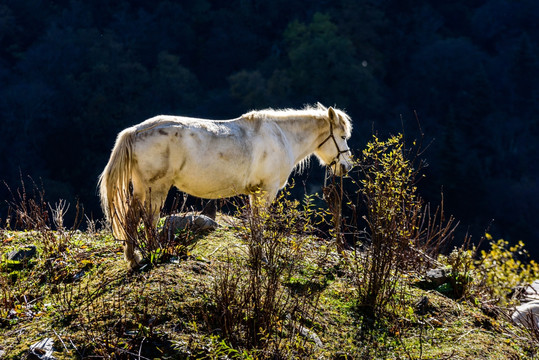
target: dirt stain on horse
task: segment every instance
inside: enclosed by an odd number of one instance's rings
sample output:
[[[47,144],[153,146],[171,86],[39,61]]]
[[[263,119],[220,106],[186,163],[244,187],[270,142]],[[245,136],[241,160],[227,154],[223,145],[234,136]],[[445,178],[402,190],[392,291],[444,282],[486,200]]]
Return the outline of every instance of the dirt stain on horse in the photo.
[[[162,166],[159,170],[155,172],[149,181],[154,182],[159,180],[166,176],[168,172],[169,166],[170,151],[170,147],[168,146],[167,146],[161,157],[160,162]]]
[[[254,124],[254,131],[255,133],[259,133],[262,125],[262,121],[258,119],[257,119]]]
[[[179,171],[180,173],[186,164],[187,160],[188,159],[184,158],[179,168]]]

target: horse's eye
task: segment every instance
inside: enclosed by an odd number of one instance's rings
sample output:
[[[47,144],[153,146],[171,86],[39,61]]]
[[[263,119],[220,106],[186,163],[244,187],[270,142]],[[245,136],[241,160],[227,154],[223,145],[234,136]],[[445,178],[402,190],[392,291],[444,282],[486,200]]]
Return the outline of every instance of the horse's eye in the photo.
[[[344,140],[346,140],[346,136],[342,136],[340,137]]]

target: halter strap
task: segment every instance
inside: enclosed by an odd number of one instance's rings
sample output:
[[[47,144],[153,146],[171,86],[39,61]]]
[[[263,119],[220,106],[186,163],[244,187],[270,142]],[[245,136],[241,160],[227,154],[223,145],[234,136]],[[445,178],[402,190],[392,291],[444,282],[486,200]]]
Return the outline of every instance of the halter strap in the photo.
[[[333,125],[331,121],[330,122],[330,130],[329,135],[318,145],[318,149],[319,148],[325,144],[328,140],[332,139],[338,152],[334,159],[333,160],[328,166],[332,166],[332,165],[336,164],[341,154],[349,152],[350,151],[349,147],[348,149],[341,150],[334,136],[333,129]]]

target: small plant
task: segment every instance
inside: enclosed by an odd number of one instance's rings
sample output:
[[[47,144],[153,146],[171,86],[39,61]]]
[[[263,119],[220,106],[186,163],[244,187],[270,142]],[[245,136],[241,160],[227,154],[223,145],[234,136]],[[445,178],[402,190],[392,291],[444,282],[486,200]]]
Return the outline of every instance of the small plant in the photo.
[[[40,188],[32,179],[30,179],[33,185],[33,190],[30,195],[27,191],[26,186],[21,174],[21,186],[14,193],[6,183],[5,185],[11,194],[12,200],[8,202],[9,208],[7,223],[11,229],[39,230],[50,229],[50,215],[47,202],[45,199],[45,192],[42,185]]]
[[[25,241],[24,246],[14,246],[11,250],[22,250],[26,252],[22,260],[10,260],[7,253],[0,258],[0,313],[7,318],[6,314],[13,314],[13,321],[17,321],[21,319],[18,312],[12,309],[27,309],[30,301],[32,306],[42,305],[42,296],[39,289],[42,284],[47,283],[57,284],[61,283],[72,282],[75,275],[81,271],[80,266],[84,267],[88,264],[78,257],[78,252],[66,251],[77,236],[77,220],[82,212],[77,203],[76,210],[75,223],[72,229],[65,229],[64,217],[69,207],[66,201],[62,200],[53,207],[46,201],[44,189],[39,187],[32,180],[33,188],[32,192],[28,192],[26,185],[21,178],[21,185],[14,194],[10,189],[12,200],[8,203],[9,207],[10,219],[7,223],[13,232],[19,229],[25,229]],[[2,239],[5,235],[7,231],[2,233]]]
[[[449,271],[449,282],[441,286],[438,290],[443,293],[455,299],[468,298],[472,296],[475,263],[475,259],[477,251],[477,247],[471,243],[471,237],[467,235],[462,245],[453,249],[449,255],[440,255],[439,258],[440,263],[446,266]]]
[[[445,292],[455,298],[470,298],[475,297],[484,301],[495,302],[501,305],[508,305],[508,296],[516,287],[530,284],[539,277],[539,265],[533,260],[525,262],[528,254],[522,241],[510,246],[508,242],[502,239],[493,242],[491,234],[486,233],[479,243],[485,240],[490,240],[490,249],[478,251],[479,246],[471,245],[470,238],[467,236],[462,246],[453,250],[449,255],[440,255],[438,259],[441,264],[445,265],[450,273],[450,280],[446,285]]]
[[[303,327],[300,323],[313,317],[319,294],[315,290],[295,291],[293,286],[286,286],[293,283],[295,278],[299,277],[303,266],[309,266],[306,249],[311,247],[307,243],[306,233],[312,231],[310,220],[306,215],[312,213],[312,203],[308,198],[303,206],[296,200],[288,200],[283,193],[267,210],[257,201],[251,206],[244,206],[242,210],[243,225],[238,228],[238,236],[242,238],[246,245],[245,251],[235,255],[229,254],[227,261],[217,266],[211,299],[215,307],[213,315],[214,321],[219,324],[224,337],[235,349],[259,349],[263,353],[287,357],[300,346],[304,352],[303,345],[307,340],[297,342],[298,328]],[[284,342],[288,347],[285,355],[283,348]]]
[[[368,316],[379,314],[396,293],[397,280],[406,267],[406,263],[410,256],[410,242],[415,231],[413,220],[420,212],[421,203],[417,196],[414,181],[415,172],[410,163],[404,156],[404,146],[401,135],[392,137],[384,142],[375,137],[367,146],[358,162],[359,175],[360,179],[358,193],[364,204],[366,214],[362,217],[367,227],[367,232],[356,232],[356,246],[352,262],[354,278],[358,291],[358,306]],[[360,253],[360,247],[366,250]]]
[[[196,239],[201,235],[191,229],[192,224],[188,221],[184,221],[184,227],[175,227],[174,222],[170,221],[170,217],[160,217],[155,225],[155,217],[161,213],[154,211],[154,205],[150,203],[148,207],[142,205],[139,200],[127,197],[131,203],[127,207],[132,209],[132,211],[126,211],[126,218],[121,223],[122,228],[128,239],[126,241],[130,243],[140,254],[141,261],[154,265],[168,261],[172,258],[184,258],[190,254],[196,243]],[[189,216],[193,216],[194,212],[191,212],[188,216],[185,212],[186,208],[187,196],[185,196],[180,207],[176,199],[172,206],[172,213],[183,214],[173,216],[185,219]]]
[[[525,261],[529,256],[522,241],[510,246],[508,242],[502,239],[494,241],[488,232],[485,236],[490,242],[490,249],[481,251],[480,256],[476,263],[477,288],[484,291],[491,298],[505,304],[507,300],[507,295],[518,286],[522,286],[531,283],[539,277],[539,264],[533,260],[526,262]]]
[[[395,295],[396,285],[400,275],[404,271],[406,262],[410,257],[410,242],[416,229],[412,220],[420,211],[421,203],[417,197],[414,182],[415,173],[410,163],[404,156],[404,145],[401,136],[393,136],[385,142],[380,142],[375,136],[363,152],[360,164],[362,178],[360,191],[364,199],[366,207],[366,214],[364,218],[368,229],[367,237],[369,249],[361,268],[361,272],[359,300],[360,306],[369,309],[374,313],[380,312],[391,298]]]

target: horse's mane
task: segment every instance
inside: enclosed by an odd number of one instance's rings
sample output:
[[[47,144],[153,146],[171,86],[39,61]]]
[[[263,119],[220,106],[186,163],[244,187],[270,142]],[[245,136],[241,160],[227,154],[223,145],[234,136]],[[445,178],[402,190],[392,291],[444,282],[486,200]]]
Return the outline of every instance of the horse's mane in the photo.
[[[316,105],[307,105],[301,109],[274,109],[270,108],[266,109],[252,111],[242,115],[241,118],[248,120],[259,120],[270,119],[276,121],[289,121],[299,117],[311,117],[317,119],[324,118],[328,118],[328,108],[318,102]],[[352,130],[351,118],[342,110],[335,108],[332,109],[336,112],[343,121],[346,135],[349,137]],[[297,173],[302,173],[309,165],[311,157],[310,155],[297,164],[294,170]]]
[[[302,109],[274,109],[270,108],[266,109],[251,111],[241,116],[241,118],[248,120],[257,120],[270,118],[270,119],[278,121],[284,121],[291,120],[297,117],[301,117],[310,116],[314,118],[328,118],[328,108],[318,102],[316,105],[307,105]],[[349,136],[352,130],[351,118],[342,110],[334,108],[335,112],[344,120],[346,134]]]

